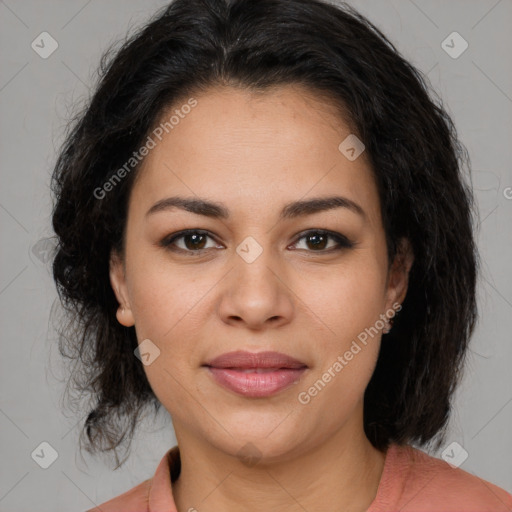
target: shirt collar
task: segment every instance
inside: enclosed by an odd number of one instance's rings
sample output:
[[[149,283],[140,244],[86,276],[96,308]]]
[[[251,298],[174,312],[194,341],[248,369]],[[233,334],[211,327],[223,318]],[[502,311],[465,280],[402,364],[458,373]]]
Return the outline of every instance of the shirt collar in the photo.
[[[177,512],[176,506],[172,492],[172,482],[176,481],[181,471],[181,463],[178,445],[168,450],[160,462],[151,481],[148,499],[148,512]]]

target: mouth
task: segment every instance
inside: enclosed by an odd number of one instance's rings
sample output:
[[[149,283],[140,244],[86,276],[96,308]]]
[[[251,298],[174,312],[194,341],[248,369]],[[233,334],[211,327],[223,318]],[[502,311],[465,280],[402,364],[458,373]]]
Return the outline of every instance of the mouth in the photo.
[[[255,353],[246,351],[233,351],[235,352],[224,353],[205,363],[205,366],[217,368],[227,368],[244,370],[259,369],[267,370],[290,369],[297,369],[307,367],[306,364],[292,357],[282,353],[271,351],[259,352]]]
[[[285,354],[274,352],[266,352],[254,353],[242,351],[237,351],[224,354],[215,358],[204,365],[216,383],[229,390],[245,397],[260,398],[271,396],[297,383],[308,367],[306,364]]]

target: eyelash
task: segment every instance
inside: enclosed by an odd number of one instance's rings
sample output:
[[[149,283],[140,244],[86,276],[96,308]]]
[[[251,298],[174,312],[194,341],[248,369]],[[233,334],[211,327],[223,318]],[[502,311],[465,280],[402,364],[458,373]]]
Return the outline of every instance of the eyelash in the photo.
[[[313,229],[301,233],[296,239],[293,245],[297,244],[301,240],[313,234],[327,236],[337,242],[337,247],[317,251],[313,250],[308,250],[308,252],[317,253],[325,253],[329,254],[335,252],[354,247],[356,243],[351,241],[343,235],[323,229]],[[196,250],[183,249],[171,246],[175,241],[184,237],[185,236],[193,234],[205,235],[213,239],[213,236],[207,231],[196,229],[187,229],[174,234],[164,239],[160,244],[163,247],[173,252],[185,254],[192,256],[199,255],[211,248]]]

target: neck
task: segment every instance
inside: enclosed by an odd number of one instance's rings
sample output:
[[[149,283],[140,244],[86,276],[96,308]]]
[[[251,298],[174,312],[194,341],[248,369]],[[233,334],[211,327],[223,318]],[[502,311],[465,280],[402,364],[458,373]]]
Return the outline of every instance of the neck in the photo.
[[[263,457],[255,464],[244,464],[240,459],[190,435],[187,429],[174,424],[181,456],[181,472],[172,489],[177,509],[183,511],[211,512],[221,510],[225,512],[239,511],[242,505],[246,512],[255,512],[263,509],[281,512],[303,512],[307,510],[324,510],[350,512],[365,512],[375,498],[384,466],[385,454],[375,449],[366,437],[362,428],[356,429],[347,424],[327,440],[307,447],[296,447],[293,452],[271,459]]]

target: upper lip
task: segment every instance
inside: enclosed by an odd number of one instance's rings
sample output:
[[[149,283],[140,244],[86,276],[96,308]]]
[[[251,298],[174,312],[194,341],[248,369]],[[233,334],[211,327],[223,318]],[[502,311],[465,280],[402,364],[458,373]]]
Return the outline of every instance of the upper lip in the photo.
[[[218,356],[206,363],[206,366],[221,368],[237,368],[241,369],[262,368],[286,368],[295,369],[308,367],[307,365],[296,359],[282,353],[271,351],[267,351],[255,353],[244,351],[232,351],[234,352],[225,353]]]

